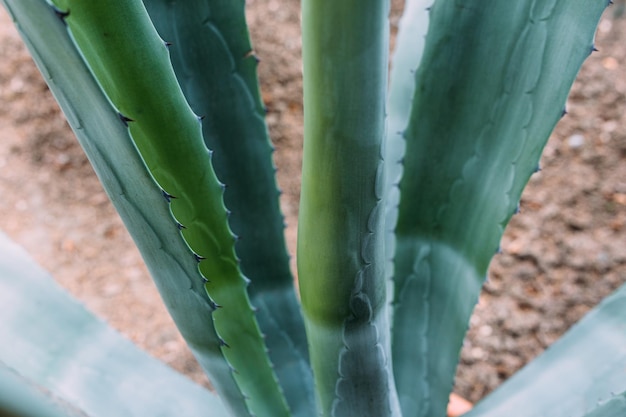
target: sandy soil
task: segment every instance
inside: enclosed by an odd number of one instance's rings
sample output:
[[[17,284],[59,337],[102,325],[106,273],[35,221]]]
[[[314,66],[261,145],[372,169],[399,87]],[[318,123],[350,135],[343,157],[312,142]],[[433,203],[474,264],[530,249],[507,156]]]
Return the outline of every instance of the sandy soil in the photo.
[[[612,9],[602,19],[596,43],[599,50],[586,62],[567,105],[569,115],[559,124],[546,149],[540,173],[533,176],[523,196],[520,215],[514,217],[502,241],[503,253],[493,260],[489,280],[472,319],[457,378],[456,392],[475,402],[557,339],[567,328],[626,279],[626,18],[618,19]],[[68,290],[144,349],[200,383],[207,383],[164,309],[158,295],[137,252],[3,10],[0,16],[0,156],[0,229],[26,248]],[[302,131],[300,61],[299,2],[295,0],[248,0],[250,22],[257,53],[261,58],[260,72],[271,134],[277,150],[276,157],[283,194],[282,205],[287,218],[289,244],[294,254],[299,192]],[[393,25],[397,24],[400,1],[394,1]]]

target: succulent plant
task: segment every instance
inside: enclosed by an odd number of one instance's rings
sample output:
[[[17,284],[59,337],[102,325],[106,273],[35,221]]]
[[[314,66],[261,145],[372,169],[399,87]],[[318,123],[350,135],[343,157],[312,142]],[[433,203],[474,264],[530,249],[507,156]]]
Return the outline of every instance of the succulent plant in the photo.
[[[0,283],[17,303],[6,303],[1,334],[17,335],[45,358],[37,367],[9,345],[0,348],[0,386],[14,387],[19,394],[0,395],[0,408],[13,415],[41,415],[34,407],[49,410],[49,415],[76,415],[339,416],[444,416],[461,345],[489,264],[552,129],[563,114],[566,97],[583,60],[593,51],[593,35],[607,0],[524,0],[514,3],[497,0],[407,0],[388,86],[389,4],[387,0],[302,1],[305,132],[298,247],[298,299],[286,249],[272,154],[256,72],[257,63],[245,23],[245,0],[93,0],[2,0],[141,252],[173,319],[215,388],[217,396],[170,375],[112,334],[97,338],[107,328],[49,284],[20,285],[17,276],[44,277],[17,256],[0,265]],[[470,416],[595,416],[623,412],[626,387],[624,287],[596,309],[551,350],[476,407]],[[44,323],[26,319],[43,312],[28,292],[34,286],[55,303]],[[54,320],[65,344],[43,346],[39,328]],[[573,393],[588,398],[583,407],[576,401],[561,405]],[[131,393],[139,384],[160,401]],[[188,408],[157,406],[166,398]]]

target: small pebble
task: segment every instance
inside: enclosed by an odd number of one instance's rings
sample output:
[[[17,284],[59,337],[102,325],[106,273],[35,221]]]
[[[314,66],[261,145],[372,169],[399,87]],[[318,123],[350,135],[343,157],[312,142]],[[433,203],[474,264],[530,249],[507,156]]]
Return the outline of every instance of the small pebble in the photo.
[[[575,149],[582,147],[584,145],[585,139],[583,135],[579,134],[574,134],[569,137],[567,141],[570,148]]]
[[[493,332],[492,326],[484,325],[478,329],[479,334],[484,337],[490,336]]]

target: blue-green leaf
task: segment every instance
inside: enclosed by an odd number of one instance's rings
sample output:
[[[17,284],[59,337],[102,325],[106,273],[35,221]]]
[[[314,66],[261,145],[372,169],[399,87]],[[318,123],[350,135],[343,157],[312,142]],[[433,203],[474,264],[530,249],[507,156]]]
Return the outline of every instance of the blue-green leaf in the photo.
[[[626,391],[626,284],[605,299],[545,352],[516,374],[476,406],[466,417],[493,417],[505,415],[509,417],[582,417],[599,402],[607,401],[616,393]],[[620,399],[623,407],[624,398]]]
[[[384,131],[384,115],[388,60],[388,2],[384,0],[363,2],[359,0],[335,1],[308,0],[303,2],[302,19],[303,25],[304,117],[305,134],[298,244],[298,265],[300,289],[320,412],[325,416],[398,416],[399,411],[391,369],[388,309],[384,268],[384,165],[382,160]]]
[[[35,407],[44,407],[52,400],[60,405],[67,404],[68,416],[119,417],[159,416],[164,417],[192,416],[225,417],[229,415],[217,396],[187,379],[139,349],[89,312],[68,294],[19,247],[0,234],[0,341],[0,405],[10,402],[9,394],[25,399],[32,396],[33,404],[14,404],[12,409],[40,417],[47,414],[31,414]],[[41,396],[27,388],[28,382],[42,390]],[[1,385],[13,381],[7,389]],[[51,409],[48,415],[57,417]]]
[[[386,197],[385,218],[386,237],[385,242],[385,256],[388,263],[385,268],[387,279],[392,280],[394,267],[393,262],[395,250],[395,228],[398,214],[399,194],[398,184],[402,176],[403,166],[402,162],[405,150],[405,140],[403,134],[408,125],[415,88],[415,73],[421,61],[429,19],[428,7],[432,4],[434,0],[408,0],[405,4],[396,39],[395,50],[392,58],[387,110],[387,131],[385,145],[385,193]],[[389,297],[393,298],[393,291],[389,291]]]
[[[452,385],[461,344],[491,258],[496,253],[504,228],[517,208],[522,190],[538,164],[541,152],[552,130],[562,114],[568,92],[583,61],[592,52],[594,31],[607,2],[603,0],[527,0],[512,2],[497,0],[436,0],[430,12],[430,22],[421,64],[416,75],[416,84],[409,125],[405,132],[406,148],[396,235],[394,320],[393,325],[393,360],[397,386],[404,414],[412,416],[443,415]]]
[[[194,112],[203,117],[202,130],[205,143],[213,152],[212,162],[218,177],[227,186],[224,192],[225,203],[230,211],[229,224],[238,238],[235,248],[243,274],[251,281],[249,289],[252,305],[258,310],[256,315],[278,378],[294,415],[310,415],[315,408],[312,372],[308,361],[308,349],[302,316],[296,295],[285,244],[283,216],[280,211],[278,193],[272,156],[273,151],[264,119],[264,107],[260,97],[256,69],[258,60],[253,53],[246,25],[244,9],[245,2],[240,0],[191,0],[183,2],[174,2],[162,0],[143,0],[160,36],[171,43],[169,47],[174,69],[182,89]]]

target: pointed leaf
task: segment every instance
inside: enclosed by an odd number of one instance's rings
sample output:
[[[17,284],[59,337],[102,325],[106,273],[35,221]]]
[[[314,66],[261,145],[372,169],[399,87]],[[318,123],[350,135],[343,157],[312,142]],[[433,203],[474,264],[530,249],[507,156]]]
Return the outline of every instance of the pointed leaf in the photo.
[[[384,109],[387,75],[388,1],[382,0],[365,2],[354,0],[332,2],[307,0],[302,5],[305,130],[302,184],[298,244],[298,265],[300,288],[320,411],[325,416],[396,416],[398,412],[389,354],[389,327],[384,268],[384,169],[382,158],[382,145],[384,133]]]
[[[585,412],[594,408],[598,402],[608,400],[616,393],[626,391],[626,284],[604,300],[544,353],[516,374],[483,400],[466,417],[493,417],[505,415],[509,417],[537,417],[548,415],[555,417],[585,417]],[[620,398],[623,406],[624,398]]]
[[[225,204],[230,209],[229,224],[238,238],[235,247],[243,274],[252,281],[249,289],[252,303],[257,310],[257,318],[277,375],[293,413],[297,415],[309,415],[315,409],[312,372],[308,360],[308,349],[303,321],[289,265],[284,236],[284,221],[280,209],[272,155],[256,73],[257,59],[252,51],[245,19],[244,8],[245,2],[240,0],[192,0],[181,2],[158,0],[143,0],[162,38],[170,42],[169,50],[179,83],[194,112],[203,117],[202,132],[207,147],[213,150],[212,162],[219,180],[227,185],[224,194]]]
[[[41,407],[46,403],[45,398],[67,404],[70,416],[83,415],[107,417],[112,416],[127,417],[152,416],[171,417],[185,415],[224,417],[228,414],[218,397],[177,373],[139,349],[89,312],[68,294],[44,271],[31,260],[22,249],[0,234],[0,341],[0,386],[11,379],[16,385],[0,389],[0,404],[6,403],[10,391],[21,396],[31,396]],[[31,392],[23,384],[29,382],[43,390],[42,395]],[[16,405],[17,410],[28,410],[28,404]],[[18,373],[11,373],[2,367],[2,363]]]
[[[395,303],[393,331],[393,355],[395,375],[404,414],[414,416],[444,415],[464,334],[491,258],[496,253],[503,230],[517,208],[522,190],[537,166],[541,151],[563,110],[567,95],[582,62],[592,51],[594,31],[607,0],[527,0],[513,3],[496,0],[468,0],[461,5],[457,0],[437,0],[431,9],[428,35],[421,65],[416,75],[416,85],[409,126],[405,133],[406,145],[398,221],[395,266]]]
[[[395,228],[397,220],[400,194],[398,184],[402,176],[403,167],[402,162],[405,151],[405,140],[403,134],[408,125],[415,88],[415,73],[421,61],[429,19],[428,9],[434,0],[408,0],[405,4],[396,39],[395,50],[392,58],[387,113],[387,132],[385,144],[385,172],[386,178],[385,193],[386,197],[385,216],[385,226],[386,232],[385,249],[387,264],[385,268],[389,281],[393,276],[393,259],[395,251]],[[393,297],[393,292],[389,291],[389,296]]]

